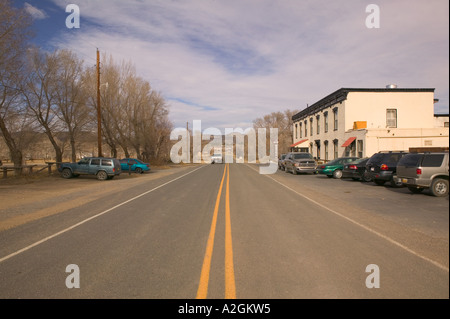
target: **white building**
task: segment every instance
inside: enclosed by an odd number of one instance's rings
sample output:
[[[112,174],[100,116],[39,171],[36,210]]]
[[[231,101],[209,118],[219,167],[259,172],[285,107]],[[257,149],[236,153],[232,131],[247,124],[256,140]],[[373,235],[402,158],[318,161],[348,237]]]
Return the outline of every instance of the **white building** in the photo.
[[[308,151],[315,157],[325,161],[344,156],[369,157],[378,151],[400,150],[409,151],[409,147],[449,147],[449,128],[439,124],[434,114],[434,88],[398,88],[392,85],[385,88],[341,88],[293,116],[293,143],[290,148],[295,151]]]

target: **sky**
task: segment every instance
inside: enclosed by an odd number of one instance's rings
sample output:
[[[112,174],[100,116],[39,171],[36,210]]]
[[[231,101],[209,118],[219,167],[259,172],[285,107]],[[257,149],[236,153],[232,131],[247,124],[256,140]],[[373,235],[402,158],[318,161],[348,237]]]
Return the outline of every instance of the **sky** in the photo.
[[[137,74],[149,82],[153,90],[160,92],[169,105],[169,117],[175,127],[192,127],[193,120],[201,120],[202,128],[250,128],[254,120],[272,112],[303,109],[341,88],[383,88],[392,83],[401,88],[435,88],[435,113],[449,114],[449,0],[209,0],[20,0],[13,0],[14,6],[26,8],[33,17],[36,36],[31,42],[45,50],[71,49],[88,65],[96,65],[96,49],[102,54],[112,55],[115,61],[131,62],[135,66]],[[72,12],[65,12],[68,4],[76,4],[80,10],[80,28],[67,28],[66,19]],[[374,3],[379,10],[378,21],[372,7]]]

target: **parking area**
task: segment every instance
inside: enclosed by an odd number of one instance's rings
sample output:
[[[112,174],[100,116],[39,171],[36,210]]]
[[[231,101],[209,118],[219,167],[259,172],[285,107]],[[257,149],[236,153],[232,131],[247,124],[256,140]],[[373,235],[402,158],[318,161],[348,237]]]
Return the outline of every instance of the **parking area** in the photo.
[[[308,174],[295,175],[279,170],[273,177],[278,181],[328,207],[344,210],[348,207],[354,210],[357,216],[359,210],[367,217],[376,216],[417,230],[435,236],[449,239],[449,196],[441,197],[432,196],[428,189],[419,194],[413,194],[405,187],[393,187],[387,183],[381,187],[373,182],[362,182],[349,179],[338,179],[328,178],[324,175]]]

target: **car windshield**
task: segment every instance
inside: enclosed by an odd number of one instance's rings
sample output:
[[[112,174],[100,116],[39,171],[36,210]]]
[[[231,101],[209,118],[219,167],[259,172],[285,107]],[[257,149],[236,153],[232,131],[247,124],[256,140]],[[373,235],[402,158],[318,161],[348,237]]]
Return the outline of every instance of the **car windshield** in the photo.
[[[359,164],[368,160],[368,158],[359,158],[361,159],[357,159],[351,162],[351,164]]]
[[[312,159],[312,155],[308,153],[300,153],[298,154],[293,154],[293,158],[296,159]]]
[[[399,161],[398,165],[402,166],[406,166],[406,167],[410,166],[415,167],[413,166],[418,166],[420,161],[421,160],[423,155],[421,154],[410,154],[406,156],[405,156]]]
[[[326,163],[326,165],[333,165],[338,163],[342,160],[340,159],[336,159],[332,160]]]

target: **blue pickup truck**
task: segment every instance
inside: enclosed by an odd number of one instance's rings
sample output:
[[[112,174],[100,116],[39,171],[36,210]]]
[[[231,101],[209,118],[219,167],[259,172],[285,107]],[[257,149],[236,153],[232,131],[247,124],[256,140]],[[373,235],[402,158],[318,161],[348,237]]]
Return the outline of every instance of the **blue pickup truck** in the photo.
[[[99,180],[103,180],[112,179],[116,176],[120,175],[122,171],[121,166],[119,162],[116,158],[98,157],[85,157],[78,162],[72,163],[63,163],[57,168],[63,178],[68,178],[77,177],[80,175],[95,175]]]

